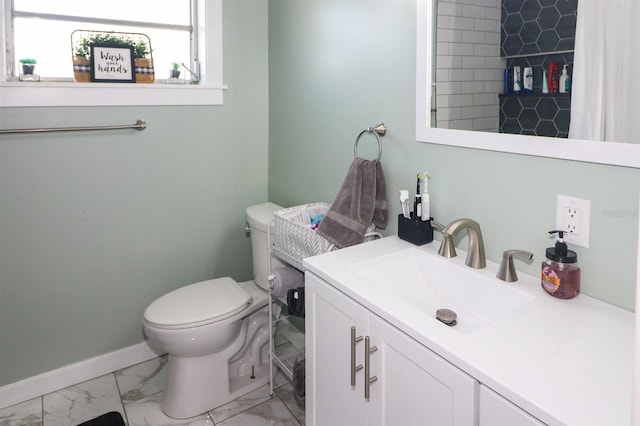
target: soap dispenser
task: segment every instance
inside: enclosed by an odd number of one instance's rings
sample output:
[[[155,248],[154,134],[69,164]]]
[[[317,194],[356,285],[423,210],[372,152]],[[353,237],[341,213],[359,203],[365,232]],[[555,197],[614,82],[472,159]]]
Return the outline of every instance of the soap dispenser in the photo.
[[[580,269],[577,265],[577,254],[573,251],[568,249],[567,244],[563,241],[564,231],[556,230],[551,230],[548,234],[558,234],[558,238],[554,247],[550,247],[546,249],[546,261],[542,262],[541,283],[543,289],[552,296],[563,299],[571,299],[578,295],[580,291]]]

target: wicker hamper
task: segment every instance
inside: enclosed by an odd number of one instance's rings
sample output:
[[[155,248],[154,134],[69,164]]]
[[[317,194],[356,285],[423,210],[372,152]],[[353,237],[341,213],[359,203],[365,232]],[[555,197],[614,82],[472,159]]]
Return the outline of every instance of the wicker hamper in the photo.
[[[326,213],[331,204],[319,202],[310,204],[301,205],[279,210],[274,213],[274,217],[271,223],[271,242],[274,254],[279,258],[300,270],[305,270],[301,261],[305,258],[332,251],[338,249],[335,245],[319,235],[310,227],[310,219]],[[365,237],[364,242],[381,237],[379,233],[374,232],[376,227],[371,224]]]

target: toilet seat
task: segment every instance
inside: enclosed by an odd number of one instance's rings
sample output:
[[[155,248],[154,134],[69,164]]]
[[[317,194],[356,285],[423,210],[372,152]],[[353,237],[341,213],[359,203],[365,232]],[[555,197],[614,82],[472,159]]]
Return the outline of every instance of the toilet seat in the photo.
[[[195,283],[172,291],[159,298],[149,305],[145,311],[144,318],[147,324],[157,328],[172,329],[180,329],[201,326],[222,320],[244,310],[252,300],[252,296],[239,286],[237,282],[229,277],[224,277]]]

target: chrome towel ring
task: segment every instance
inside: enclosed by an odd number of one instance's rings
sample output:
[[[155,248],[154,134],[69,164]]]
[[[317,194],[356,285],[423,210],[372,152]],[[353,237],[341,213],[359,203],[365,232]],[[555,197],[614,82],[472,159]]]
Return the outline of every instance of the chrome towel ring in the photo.
[[[370,127],[360,132],[355,141],[354,148],[354,157],[357,158],[358,154],[357,150],[359,141],[361,137],[365,134],[369,133],[374,135],[377,141],[378,145],[378,150],[377,161],[379,161],[381,157],[382,151],[382,146],[380,138],[386,135],[387,129],[386,125],[384,123],[380,123],[374,127]]]

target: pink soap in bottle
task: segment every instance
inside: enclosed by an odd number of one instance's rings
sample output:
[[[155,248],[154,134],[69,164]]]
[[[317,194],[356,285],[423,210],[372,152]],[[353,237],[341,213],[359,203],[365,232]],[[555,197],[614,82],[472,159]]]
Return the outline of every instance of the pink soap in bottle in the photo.
[[[563,299],[571,299],[578,295],[580,291],[580,269],[577,265],[577,254],[573,251],[568,249],[567,244],[563,241],[564,232],[557,230],[549,231],[550,234],[558,234],[558,238],[554,247],[550,247],[546,249],[546,261],[542,262],[541,285],[546,292],[555,297]]]

